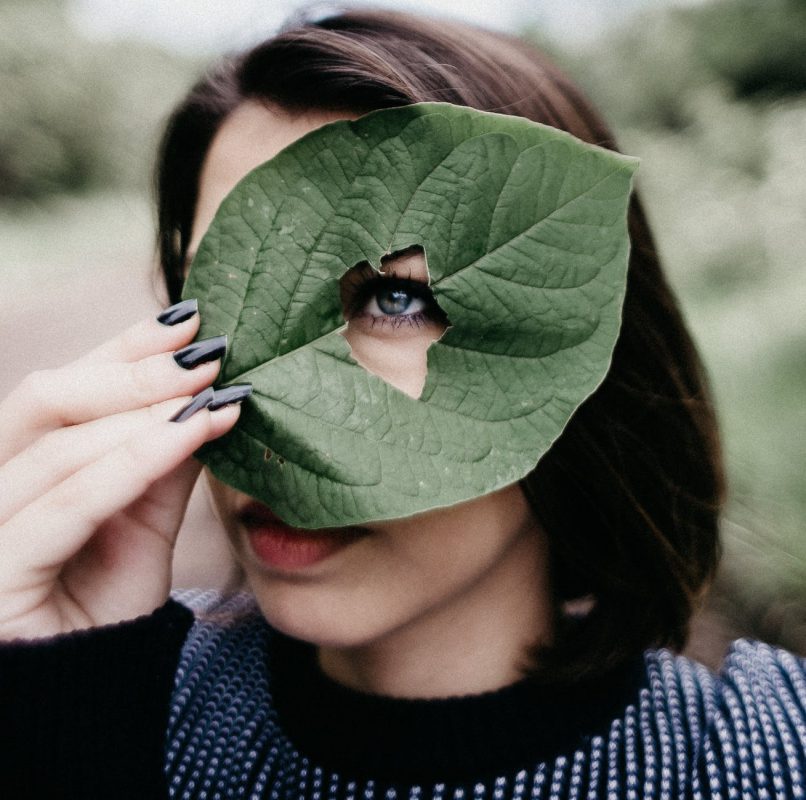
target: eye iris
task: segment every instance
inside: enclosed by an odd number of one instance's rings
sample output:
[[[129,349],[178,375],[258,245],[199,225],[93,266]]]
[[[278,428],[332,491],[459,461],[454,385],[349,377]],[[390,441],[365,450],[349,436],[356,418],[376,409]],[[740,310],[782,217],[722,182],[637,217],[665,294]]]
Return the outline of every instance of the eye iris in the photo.
[[[384,289],[378,292],[376,298],[378,306],[382,313],[393,315],[404,313],[411,303],[412,297],[410,293],[404,290],[399,289]]]

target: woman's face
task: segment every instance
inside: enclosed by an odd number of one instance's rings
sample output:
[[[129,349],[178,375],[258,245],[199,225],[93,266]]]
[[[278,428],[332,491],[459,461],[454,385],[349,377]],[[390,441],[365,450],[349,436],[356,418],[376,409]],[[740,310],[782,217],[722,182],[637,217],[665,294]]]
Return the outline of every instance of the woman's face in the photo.
[[[517,485],[458,505],[397,520],[369,523],[357,528],[308,532],[291,529],[272,516],[271,511],[211,478],[214,494],[232,545],[265,616],[277,629],[320,646],[320,658],[338,674],[338,651],[390,646],[394,651],[415,649],[431,637],[448,653],[448,637],[461,637],[464,647],[476,637],[500,660],[494,644],[503,637],[521,646],[531,644],[547,624],[548,597],[546,543]],[[367,276],[353,269],[342,282],[342,299],[348,324],[344,334],[358,363],[413,398],[420,395],[427,371],[426,350],[445,330],[445,322],[427,290],[427,263],[422,253],[414,251],[388,261],[383,272],[394,277],[367,284]],[[194,251],[224,197],[247,172],[270,158],[305,133],[349,114],[314,111],[292,115],[252,102],[243,104],[226,120],[213,141],[202,172],[190,252]]]

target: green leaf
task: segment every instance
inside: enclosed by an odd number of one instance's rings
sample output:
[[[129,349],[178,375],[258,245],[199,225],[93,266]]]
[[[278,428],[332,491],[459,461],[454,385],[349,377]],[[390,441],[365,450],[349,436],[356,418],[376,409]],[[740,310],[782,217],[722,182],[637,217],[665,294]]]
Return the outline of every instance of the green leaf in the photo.
[[[519,118],[430,103],[374,112],[354,121],[336,121],[305,136],[245,177],[223,202],[196,255],[183,295],[200,299],[202,337],[226,333],[230,344],[219,383],[251,381],[255,388],[231,434],[204,447],[199,455],[219,479],[268,504],[286,522],[309,529],[400,517],[478,497],[525,477],[558,436],[575,410],[604,379],[619,329],[629,248],[625,214],[636,160],[584,143],[563,132]],[[381,257],[417,244],[425,247],[433,293],[452,325],[428,351],[428,374],[421,398],[412,399],[355,363],[345,338],[338,280],[363,260],[379,269]]]

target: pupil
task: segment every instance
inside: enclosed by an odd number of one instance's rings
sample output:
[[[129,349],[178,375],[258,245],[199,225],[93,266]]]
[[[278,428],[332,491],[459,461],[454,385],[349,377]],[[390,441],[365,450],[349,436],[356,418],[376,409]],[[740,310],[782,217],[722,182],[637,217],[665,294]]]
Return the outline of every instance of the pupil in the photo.
[[[386,290],[381,290],[376,297],[378,306],[383,313],[388,314],[399,314],[404,312],[411,303],[411,297],[409,293],[400,289],[390,289]]]

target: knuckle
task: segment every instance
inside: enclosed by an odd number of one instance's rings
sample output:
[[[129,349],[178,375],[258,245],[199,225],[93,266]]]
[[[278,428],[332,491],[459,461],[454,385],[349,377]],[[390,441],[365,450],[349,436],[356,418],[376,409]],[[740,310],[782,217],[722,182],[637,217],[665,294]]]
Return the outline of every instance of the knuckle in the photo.
[[[58,413],[60,406],[59,376],[56,370],[36,370],[25,377],[11,395],[9,399],[21,406],[31,416],[37,418],[54,415]]]
[[[17,391],[26,397],[28,401],[43,399],[47,396],[49,387],[54,383],[52,370],[37,370],[27,374],[20,384]]]
[[[124,352],[133,348],[136,344],[136,333],[130,328],[128,328],[119,335],[117,343],[119,349]]]
[[[124,331],[118,336],[116,344],[119,351],[124,354],[137,350],[142,336],[140,326],[133,326]]]

